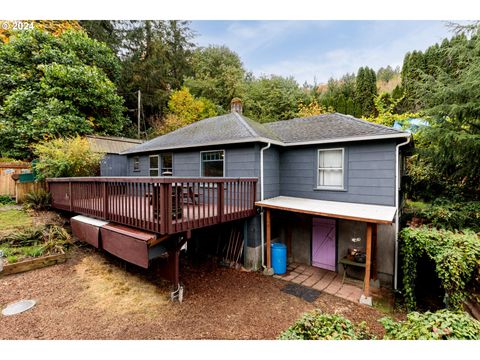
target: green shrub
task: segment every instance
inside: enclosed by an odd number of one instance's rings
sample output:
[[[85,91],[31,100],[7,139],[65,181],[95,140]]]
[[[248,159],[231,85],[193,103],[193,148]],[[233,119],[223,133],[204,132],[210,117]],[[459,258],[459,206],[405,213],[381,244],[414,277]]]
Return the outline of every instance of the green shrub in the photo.
[[[416,305],[415,294],[415,285],[417,273],[417,263],[422,256],[428,256],[435,264],[435,270],[445,292],[445,304],[450,309],[461,310],[463,301],[471,295],[470,289],[474,287],[480,266],[480,240],[477,234],[471,231],[465,231],[464,233],[433,229],[424,226],[417,228],[404,228],[400,233],[400,247],[403,260],[403,281],[406,304],[409,310],[415,310]]]
[[[43,180],[50,177],[67,177],[92,176],[98,173],[101,157],[101,155],[93,152],[90,148],[90,143],[84,138],[78,137],[66,139],[61,138],[34,145],[34,154],[38,157],[38,161],[35,165],[35,169],[38,173],[37,180]]]
[[[427,340],[431,339],[442,340],[452,339],[465,340],[480,340],[480,322],[472,318],[464,312],[454,312],[446,310],[442,310],[435,312],[428,312],[424,313],[412,312],[407,315],[406,321],[397,322],[387,317],[378,320],[382,323],[386,331],[384,339],[391,340]]]
[[[295,324],[282,333],[278,338],[282,340],[354,340],[369,339],[373,337],[368,332],[365,323],[361,324],[357,330],[349,320],[339,315],[325,314],[318,310],[314,310],[306,313]]]
[[[40,190],[33,191],[26,194],[23,204],[24,208],[27,209],[40,211],[41,210],[46,210],[50,207],[51,203],[51,194],[47,191],[42,189],[38,189]]]
[[[13,205],[15,204],[15,200],[11,197],[7,195],[0,195],[0,206],[3,205]]]
[[[413,217],[421,218],[425,223],[433,225],[438,228],[443,228],[448,230],[463,229],[468,228],[476,232],[480,232],[480,201],[458,202],[450,202],[443,199],[440,199],[432,203],[409,202],[404,212],[406,219],[410,219]]]

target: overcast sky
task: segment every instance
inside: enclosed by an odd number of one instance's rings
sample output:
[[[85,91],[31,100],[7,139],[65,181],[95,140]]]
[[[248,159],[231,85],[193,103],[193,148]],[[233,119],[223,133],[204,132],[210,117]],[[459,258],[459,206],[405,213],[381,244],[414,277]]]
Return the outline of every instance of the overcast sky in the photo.
[[[256,75],[267,74],[276,74],[286,76],[294,76],[300,85],[307,81],[312,84],[315,77],[318,83],[326,82],[330,77],[338,77],[348,72],[356,72],[361,65],[376,68],[389,65],[394,66],[401,65],[406,51],[423,50],[446,37],[452,36],[445,22],[439,21],[193,21],[191,26],[197,32],[196,43],[202,47],[210,44],[225,45],[240,55],[246,69]]]

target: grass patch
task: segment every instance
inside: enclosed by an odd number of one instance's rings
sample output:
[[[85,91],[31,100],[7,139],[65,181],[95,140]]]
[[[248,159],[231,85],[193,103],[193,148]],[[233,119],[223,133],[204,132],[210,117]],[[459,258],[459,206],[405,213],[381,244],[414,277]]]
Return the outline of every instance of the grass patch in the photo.
[[[149,316],[153,316],[170,308],[169,303],[168,292],[160,288],[157,284],[150,282],[138,275],[130,273],[112,263],[109,262],[97,254],[91,254],[84,258],[76,267],[77,276],[81,279],[85,287],[85,296],[80,301],[86,306],[94,306],[104,311],[112,312],[118,314],[138,313]]]
[[[0,231],[4,231],[13,230],[20,228],[24,228],[32,225],[32,219],[29,214],[22,210],[10,209],[12,210],[0,211]]]

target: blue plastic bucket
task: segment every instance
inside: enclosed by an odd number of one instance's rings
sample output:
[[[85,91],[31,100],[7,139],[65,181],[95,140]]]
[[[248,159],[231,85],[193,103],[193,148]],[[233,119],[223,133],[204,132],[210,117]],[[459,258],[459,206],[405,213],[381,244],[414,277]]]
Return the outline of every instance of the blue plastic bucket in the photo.
[[[287,246],[281,243],[272,243],[271,246],[271,251],[272,259],[271,257],[272,267],[273,269],[275,274],[282,274],[286,273],[287,263]]]

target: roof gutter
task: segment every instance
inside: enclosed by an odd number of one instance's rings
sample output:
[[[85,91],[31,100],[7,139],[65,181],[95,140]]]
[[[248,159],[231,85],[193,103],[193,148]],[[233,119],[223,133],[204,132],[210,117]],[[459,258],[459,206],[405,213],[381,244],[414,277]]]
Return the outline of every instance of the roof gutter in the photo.
[[[396,170],[395,199],[396,212],[395,213],[395,258],[394,281],[394,290],[398,289],[398,245],[399,223],[400,201],[399,197],[400,193],[400,166],[399,161],[400,157],[399,155],[400,147],[408,144],[411,140],[411,133],[406,141],[396,145],[396,160],[395,164],[396,166]]]
[[[402,138],[409,137],[411,134],[403,132],[401,133],[390,134],[382,135],[355,136],[352,137],[336,138],[321,140],[307,141],[299,142],[285,143],[282,145],[288,147],[293,146],[311,145],[320,144],[334,143],[345,142],[362,141],[371,140],[376,140],[398,138]]]
[[[268,142],[267,145],[260,150],[260,197],[261,197],[260,201],[264,200],[264,151],[270,148],[272,143]],[[266,269],[265,265],[264,254],[264,246],[265,242],[264,233],[264,212],[262,207],[262,210],[260,214],[261,216],[261,249],[262,269]]]

